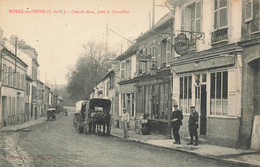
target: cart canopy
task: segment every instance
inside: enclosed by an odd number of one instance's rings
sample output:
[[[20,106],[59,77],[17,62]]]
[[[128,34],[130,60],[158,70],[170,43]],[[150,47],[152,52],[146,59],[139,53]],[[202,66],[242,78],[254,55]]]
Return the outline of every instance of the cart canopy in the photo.
[[[88,107],[89,101],[85,100],[82,100],[77,102],[75,108],[76,106],[75,111],[75,113],[80,113],[82,105],[82,104],[86,104],[86,107]]]
[[[89,107],[89,108],[91,112],[94,111],[110,111],[111,103],[112,102],[108,99],[95,98],[91,99],[90,98]]]

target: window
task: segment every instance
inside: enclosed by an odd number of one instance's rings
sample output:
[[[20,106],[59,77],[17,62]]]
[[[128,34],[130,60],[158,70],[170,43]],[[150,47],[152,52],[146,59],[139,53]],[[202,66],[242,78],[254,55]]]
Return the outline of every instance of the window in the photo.
[[[219,29],[227,27],[228,20],[227,15],[228,17],[228,0],[215,0],[214,5],[214,29]]]
[[[161,46],[162,48],[161,42],[159,42],[156,47],[156,54],[158,62],[158,65],[162,64],[161,63]]]
[[[26,95],[30,95],[30,85],[27,81],[26,86]]]
[[[127,79],[131,78],[131,60],[127,60],[126,63],[126,78],[129,78]]]
[[[120,67],[121,71],[121,79],[124,79],[125,77],[125,62],[121,62],[121,69]]]
[[[183,112],[187,114],[189,113],[189,107],[191,106],[192,90],[191,91],[192,85],[192,76],[186,76],[184,77],[180,77],[180,110],[181,108]]]
[[[33,80],[37,80],[37,69],[33,67],[32,70],[32,78]]]
[[[9,86],[13,85],[12,80],[12,71],[11,67],[8,67],[8,71],[7,75],[8,79],[8,84]]]
[[[196,2],[198,3],[194,3],[182,9],[181,14],[181,30],[184,30],[196,32],[200,32],[201,30],[201,19],[202,15],[201,6],[201,2]]]
[[[161,64],[162,64],[166,63],[166,49],[167,39],[165,39],[160,43],[162,43],[161,48]]]
[[[23,89],[25,89],[24,85],[25,87],[25,75],[23,73],[21,76],[21,89],[25,90]]]
[[[107,82],[106,85],[106,96],[109,96],[109,82]]]
[[[226,71],[222,72],[211,73],[210,80],[211,81],[210,88],[210,106],[211,106],[210,110],[210,114],[213,115],[227,115],[228,113],[228,72]]]
[[[110,89],[114,89],[115,81],[115,75],[113,75],[115,74],[111,75],[110,80]]]
[[[7,67],[5,63],[3,66],[3,83],[6,84],[7,84],[7,80],[8,78],[7,79],[8,73],[7,75],[8,70],[7,72]]]
[[[21,73],[17,72],[17,88],[20,88],[20,82],[21,84],[20,78],[20,74]]]
[[[155,51],[155,47],[153,44],[150,48],[151,60],[152,61],[151,66],[154,64],[156,65],[156,60]]]

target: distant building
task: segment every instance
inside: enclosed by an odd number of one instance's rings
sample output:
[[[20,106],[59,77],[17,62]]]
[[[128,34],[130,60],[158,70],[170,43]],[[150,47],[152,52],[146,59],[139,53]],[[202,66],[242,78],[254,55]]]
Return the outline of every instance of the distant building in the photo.
[[[1,124],[0,126],[4,126],[11,125],[26,121],[27,117],[27,113],[25,111],[24,103],[26,95],[25,90],[26,70],[28,66],[19,58],[18,58],[4,46],[1,50],[1,65],[2,69],[3,69],[1,73],[2,75],[2,81],[0,89],[1,93],[1,111],[0,118]]]

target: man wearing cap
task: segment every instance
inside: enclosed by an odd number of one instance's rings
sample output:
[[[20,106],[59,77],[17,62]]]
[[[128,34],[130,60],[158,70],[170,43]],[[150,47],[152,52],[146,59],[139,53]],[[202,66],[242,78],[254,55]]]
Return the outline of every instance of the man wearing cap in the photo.
[[[198,126],[198,112],[195,111],[195,106],[191,106],[190,109],[190,116],[188,122],[189,131],[190,137],[190,142],[186,144],[190,145],[194,144],[194,146],[198,146],[198,134],[197,130]],[[195,143],[193,143],[193,136],[195,136]]]
[[[179,130],[181,125],[182,125],[183,114],[182,113],[179,109],[178,111],[178,105],[176,104],[174,104],[174,110],[171,115],[171,124],[173,132],[173,134],[175,142],[172,144],[179,144],[181,143],[180,140]]]

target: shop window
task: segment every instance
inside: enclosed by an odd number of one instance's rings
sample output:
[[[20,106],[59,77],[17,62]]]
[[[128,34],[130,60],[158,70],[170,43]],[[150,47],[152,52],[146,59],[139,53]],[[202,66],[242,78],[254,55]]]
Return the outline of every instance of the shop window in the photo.
[[[189,112],[189,107],[191,106],[192,94],[192,89],[191,91],[192,85],[192,76],[186,76],[184,77],[180,77],[180,104],[180,108],[183,112],[184,113],[188,114]]]
[[[210,109],[210,113],[211,115],[215,115],[224,116],[228,114],[228,72],[226,71],[222,72],[211,73],[210,78],[211,82],[210,87],[211,88],[210,93],[210,104],[211,108]]]

